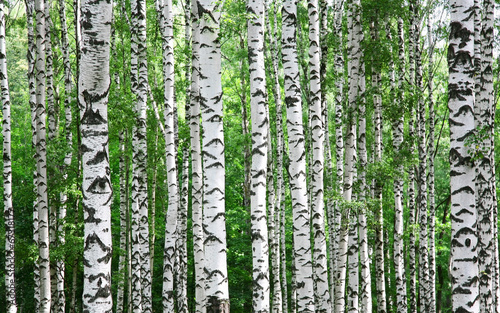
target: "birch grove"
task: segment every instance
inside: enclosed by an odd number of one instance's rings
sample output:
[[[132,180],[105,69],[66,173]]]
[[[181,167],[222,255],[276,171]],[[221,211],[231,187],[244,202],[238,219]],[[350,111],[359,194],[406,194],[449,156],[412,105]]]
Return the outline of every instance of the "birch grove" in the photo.
[[[0,188],[4,196],[1,256],[0,312],[166,312],[173,313],[314,312],[331,313],[412,312],[498,312],[500,301],[496,167],[497,128],[496,123],[500,69],[495,33],[498,26],[494,0],[407,1],[343,0],[128,1],[28,0],[0,2],[0,87],[2,103],[3,180]]]

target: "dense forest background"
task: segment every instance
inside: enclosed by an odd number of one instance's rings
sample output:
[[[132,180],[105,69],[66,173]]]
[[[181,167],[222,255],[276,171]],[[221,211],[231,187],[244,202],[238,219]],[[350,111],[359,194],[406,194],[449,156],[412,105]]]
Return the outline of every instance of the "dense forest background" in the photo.
[[[368,189],[365,199],[350,205],[366,208],[367,241],[374,310],[378,307],[378,284],[375,249],[379,232],[383,234],[385,267],[383,276],[388,312],[397,312],[396,282],[394,258],[395,210],[393,181],[403,177],[404,254],[406,279],[410,282],[412,257],[410,242],[414,237],[413,249],[418,250],[422,225],[411,211],[409,188],[416,178],[409,173],[422,164],[417,147],[420,135],[411,131],[410,121],[415,122],[417,102],[425,103],[423,120],[424,146],[429,149],[429,132],[434,131],[433,152],[424,154],[433,158],[435,227],[428,230],[435,235],[435,312],[451,312],[450,249],[450,146],[447,55],[450,9],[448,1],[436,0],[407,1],[395,0],[362,0],[359,13],[364,40],[360,41],[366,80],[366,137],[367,163],[364,167]],[[225,148],[225,197],[227,244],[227,264],[231,312],[252,312],[252,243],[250,199],[252,191],[250,181],[252,145],[250,80],[247,23],[252,17],[244,0],[227,0],[220,3],[220,46],[222,58],[223,119]],[[54,109],[51,114],[56,126],[56,135],[47,142],[48,196],[51,207],[58,208],[61,204],[61,194],[67,194],[67,213],[63,220],[52,217],[50,222],[60,226],[53,234],[65,233],[64,244],[51,237],[50,262],[64,261],[65,310],[69,312],[82,312],[83,272],[83,227],[79,119],[75,118],[65,126],[65,102],[67,98],[74,117],[79,116],[75,87],[69,95],[65,90],[61,5],[66,6],[69,53],[73,84],[77,82],[79,48],[76,39],[78,1],[46,1],[51,20],[49,31],[52,47],[53,93]],[[15,232],[15,271],[18,312],[35,312],[34,267],[40,251],[33,239],[33,209],[35,198],[33,175],[35,169],[28,71],[28,26],[25,3],[19,0],[4,1],[7,63],[11,106],[12,136],[12,191]],[[126,238],[126,249],[119,248],[123,235],[120,222],[124,198],[129,197],[132,180],[133,148],[132,136],[137,117],[135,106],[136,96],[131,90],[131,3],[127,0],[117,0],[113,5],[110,69],[112,81],[109,93],[109,158],[113,188],[112,215],[112,292],[114,304],[121,285],[130,294],[129,271],[119,266],[120,256],[129,256],[130,240]],[[147,181],[152,281],[152,307],[154,312],[161,312],[166,216],[169,199],[162,110],[164,106],[162,65],[164,49],[157,1],[147,0],[146,5],[146,30],[148,94],[146,123],[147,161]],[[347,138],[348,114],[336,119],[336,104],[339,98],[344,111],[348,113],[349,81],[349,49],[348,0],[321,3],[321,61],[325,75],[321,79],[321,93],[326,102],[325,115],[331,159],[325,159],[332,165],[325,165],[325,216],[334,218],[331,204],[340,201],[339,182],[335,169],[336,130],[343,130],[343,137]],[[185,220],[184,238],[186,249],[186,277],[177,276],[176,280],[186,279],[187,303],[190,313],[195,309],[195,270],[191,203],[192,195],[190,166],[185,165],[190,159],[190,102],[192,47],[191,42],[191,3],[179,0],[173,2],[173,33],[175,68],[175,143],[179,186],[188,186],[184,190],[187,201],[179,206],[179,221]],[[265,60],[269,117],[271,172],[276,185],[279,170],[284,175],[283,224],[277,223],[276,228],[284,233],[281,267],[286,269],[285,293],[283,297],[291,311],[294,307],[293,249],[292,202],[288,181],[289,156],[285,152],[283,168],[277,165],[277,140],[281,133],[287,139],[286,127],[279,129],[277,113],[286,121],[285,110],[277,112],[275,77],[284,95],[283,63],[281,57],[282,1],[271,1],[266,5]],[[312,136],[309,45],[308,1],[297,1],[297,48],[300,74],[299,78],[302,103],[308,176],[312,172]],[[499,77],[498,30],[500,23],[495,19],[493,66],[494,88],[494,109],[498,103]],[[404,139],[400,152],[394,149],[392,128],[397,118],[404,118]],[[412,78],[411,49],[420,50],[421,85]],[[377,99],[381,99],[381,156],[376,155],[377,135],[376,129]],[[0,228],[0,278],[5,276],[5,228]],[[403,61],[398,57],[398,22],[404,44]],[[498,151],[498,123],[494,123],[494,149]],[[332,241],[332,225],[325,222],[327,242]],[[74,138],[68,147],[65,132],[68,126]],[[120,304],[130,313],[130,295]],[[429,83],[432,87],[433,112],[429,108]],[[0,295],[6,294],[6,281],[0,280]],[[63,167],[68,151],[72,152],[71,164]],[[411,46],[413,22],[419,29]],[[0,297],[0,312],[6,308],[6,297]],[[128,214],[126,228],[130,233],[131,218]],[[426,312],[419,299],[417,305],[420,312]],[[278,72],[273,72],[273,62],[277,62]],[[338,65],[339,54],[346,61]],[[309,191],[314,182],[308,177]],[[497,152],[494,167],[499,164]],[[432,113],[434,124],[429,126]],[[329,249],[328,261],[333,258]],[[378,187],[382,196],[376,196]],[[412,291],[409,285],[408,298]]]

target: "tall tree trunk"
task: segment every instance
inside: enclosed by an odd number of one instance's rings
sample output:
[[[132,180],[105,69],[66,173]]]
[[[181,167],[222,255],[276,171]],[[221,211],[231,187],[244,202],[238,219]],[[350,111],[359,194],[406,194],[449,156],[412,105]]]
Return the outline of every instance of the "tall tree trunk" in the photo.
[[[465,36],[461,34],[474,34],[474,20],[469,17],[474,5],[473,0],[452,0],[451,5],[450,32],[448,52],[449,78],[448,89],[449,93],[450,155],[451,214],[452,224],[451,236],[452,240],[451,246],[450,274],[452,285],[452,312],[480,312],[480,305],[477,299],[479,295],[479,277],[477,259],[477,249],[478,239],[476,233],[477,218],[474,179],[474,169],[471,157],[465,144],[465,140],[469,138],[474,129],[474,66],[473,62],[474,54],[474,45],[472,36]]]
[[[297,6],[294,0],[285,0],[282,11],[283,26],[282,35],[283,33],[282,45],[283,65],[285,76],[285,102],[287,106],[287,122],[290,165],[289,166],[290,185],[292,201],[293,219],[294,230],[293,234],[294,256],[296,266],[297,296],[297,312],[315,312],[313,278],[310,232],[310,212],[308,200],[306,181],[305,139],[302,121],[302,103],[300,91],[299,72],[299,65],[297,57],[297,42],[295,37],[297,29]]]
[[[40,313],[49,313],[51,306],[51,288],[49,242],[49,228],[48,205],[47,182],[46,143],[46,116],[45,103],[46,97],[45,86],[46,88],[45,79],[45,11],[43,0],[35,0],[36,24],[36,64],[36,130],[37,178],[38,208],[39,236],[38,238],[40,266]]]
[[[250,174],[251,178],[251,226],[253,273],[253,308],[255,312],[270,312],[270,284],[268,230],[266,215],[266,200],[268,149],[268,130],[269,126],[266,107],[266,81],[264,57],[264,2],[260,0],[247,2],[247,11],[251,17],[247,22],[248,36],[248,56],[250,76],[250,82],[252,133],[252,161]]]
[[[414,226],[416,222],[416,212],[415,185],[415,166],[411,165],[408,171],[408,203],[409,211],[408,228],[410,229],[408,246],[409,262],[408,260],[409,268],[409,312],[416,312],[417,308],[417,293],[416,284],[417,280],[416,275],[416,242]],[[415,92],[414,88],[415,82],[415,31],[417,20],[417,18],[414,13],[415,0],[411,0],[409,4],[410,23],[409,32],[408,48],[409,54],[409,78],[410,92],[409,96],[412,100]],[[408,136],[410,141],[409,144],[409,154],[413,156],[415,147],[414,141],[415,135],[415,117],[414,119],[415,110],[412,101],[411,103],[410,110],[409,129]]]
[[[428,53],[428,87],[429,93],[428,97],[429,109],[429,116],[428,121],[429,125],[428,150],[427,154],[428,158],[429,171],[428,176],[428,231],[429,266],[428,295],[429,313],[436,313],[436,269],[435,234],[435,168],[434,164],[435,148],[434,144],[435,136],[435,116],[433,92],[434,87],[433,83],[434,63],[433,57],[434,51],[434,43],[432,40],[432,27],[429,13],[428,17],[427,28],[429,52]]]
[[[125,284],[126,280],[126,264],[127,258],[126,254],[127,250],[126,246],[127,238],[127,220],[128,202],[126,197],[127,193],[128,183],[126,179],[126,171],[125,140],[126,132],[122,130],[119,134],[120,150],[119,162],[120,174],[120,249],[118,271],[120,274],[121,279],[118,283],[116,310],[117,313],[121,313],[124,312]]]
[[[331,274],[334,278],[335,299],[334,300],[334,313],[342,313],[345,302],[344,296],[345,288],[347,241],[347,232],[344,226],[340,225],[346,225],[345,216],[341,211],[341,201],[335,201],[332,206],[333,226],[333,233],[335,237],[335,241],[333,244],[333,268]],[[344,62],[342,46],[343,40],[343,36],[339,36],[339,40],[335,50],[335,85],[336,89],[335,104],[335,139],[336,179],[337,191],[339,196],[344,194],[344,144],[343,123],[344,113],[343,115],[344,93]],[[342,34],[343,5],[343,1],[336,0],[334,10],[334,33],[338,34]]]
[[[203,138],[202,142],[203,146],[204,200],[203,228],[206,236],[205,241],[205,273],[207,274],[206,285],[207,313],[229,312],[229,295],[227,277],[225,211],[225,173],[223,122],[221,72],[221,54],[219,38],[220,18],[220,3],[212,0],[198,0],[198,15],[200,22],[200,29],[204,30],[200,35],[200,68],[199,72],[200,78],[200,104],[202,115]]]
[[[179,189],[177,177],[177,172],[175,136],[175,131],[174,74],[173,37],[173,5],[171,0],[165,0],[160,2],[160,26],[162,34],[164,89],[164,109],[165,149],[167,173],[167,179],[169,199],[165,221],[166,225],[165,230],[164,258],[163,269],[163,308],[164,312],[173,312],[174,308],[174,272],[176,249],[176,244],[178,233],[178,225]]]
[[[396,161],[397,166],[396,168],[397,174],[394,180],[394,199],[395,203],[394,226],[394,258],[396,291],[396,310],[400,313],[406,313],[408,309],[406,283],[406,276],[404,264],[404,246],[403,235],[404,219],[403,214],[404,210],[403,203],[403,189],[404,179],[403,181],[404,167],[402,161]],[[398,50],[399,64],[398,87],[398,106],[394,109],[399,110],[399,105],[404,103],[404,75],[405,71],[404,30],[403,20],[400,16],[398,20]],[[402,145],[404,141],[404,114],[400,113],[392,123],[393,145],[396,160],[401,160],[403,156],[402,153]],[[391,81],[394,82],[394,63],[391,61]],[[393,86],[391,94],[394,94],[395,90]],[[389,43],[391,38],[389,37]]]
[[[323,184],[324,174],[324,144],[325,136],[322,105],[321,83],[320,70],[321,61],[320,44],[320,22],[319,5],[318,0],[308,0],[309,32],[309,81],[310,101],[309,105],[310,111],[311,146],[312,150],[311,169],[310,167],[311,176],[310,189],[311,199],[312,229],[314,241],[313,256],[313,268],[316,304],[316,312],[327,313],[331,313],[331,306],[328,280],[327,263],[324,206],[324,188]]]
[[[72,97],[73,85],[71,71],[71,65],[69,55],[69,48],[68,33],[66,21],[66,6],[65,1],[59,0],[59,14],[61,26],[61,47],[63,56],[64,72],[65,94],[65,133],[67,149],[64,160],[64,164],[62,170],[62,174],[65,182],[68,182],[68,174],[73,158],[73,138],[71,126],[72,124]],[[56,264],[57,280],[57,285],[58,313],[64,313],[66,304],[65,287],[65,259],[59,259]],[[60,193],[60,205],[58,219],[58,242],[61,246],[65,244],[65,232],[64,227],[66,216],[68,197],[66,191]]]
[[[178,223],[179,227],[177,250],[178,256],[178,274],[179,278],[177,284],[178,312],[181,313],[188,313],[187,283],[188,273],[187,234],[187,225],[188,203],[188,189],[189,181],[188,177],[189,167],[189,159],[188,148],[184,146],[183,151],[182,179],[179,184],[181,187],[181,195],[179,205]]]
[[[6,313],[17,313],[15,281],[15,254],[14,250],[15,246],[14,225],[14,210],[12,200],[12,165],[11,142],[11,131],[10,96],[7,69],[7,63],[5,31],[5,23],[4,0],[0,1],[0,87],[2,98],[2,113],[3,159],[4,214],[5,232],[5,283]]]
[[[150,256],[149,229],[147,179],[147,145],[146,141],[147,95],[147,81],[146,20],[146,0],[133,0],[131,4],[131,66],[132,72],[131,79],[132,91],[136,96],[135,110],[136,116],[132,137],[133,147],[133,159],[132,170],[133,174],[132,185],[132,227],[133,269],[135,280],[133,287],[135,292],[134,299],[134,311],[139,309],[143,312],[152,312]]]
[[[384,231],[383,227],[384,223],[382,203],[382,183],[378,177],[374,181],[374,199],[376,202],[376,206],[374,214],[375,220],[375,270],[377,298],[377,313],[387,313],[387,305],[385,279],[386,274],[385,271]],[[382,162],[382,98],[380,89],[381,87],[381,77],[379,65],[374,61],[375,64],[372,64],[372,82],[374,110],[374,134],[375,136],[373,157],[374,163],[379,164]],[[378,17],[374,17],[374,21],[370,24],[372,41],[379,42]],[[364,164],[360,164],[362,168]]]
[[[476,176],[475,183],[477,212],[478,216],[478,239],[480,310],[485,313],[495,312],[494,305],[493,282],[495,250],[494,249],[494,230],[498,226],[494,223],[494,213],[493,203],[496,190],[493,167],[495,162],[492,157],[493,149],[491,137],[494,124],[492,111],[496,109],[494,103],[493,75],[492,71],[493,63],[493,49],[494,3],[490,0],[483,0],[482,28],[480,34],[481,51],[480,73],[476,73],[476,77],[479,76],[479,94],[476,93],[476,105],[474,109],[476,134],[480,137],[476,153]]]
[[[419,258],[418,262],[419,266],[419,302],[422,312],[429,312],[429,266],[428,243],[428,234],[427,187],[427,172],[426,111],[423,97],[420,95],[424,89],[423,84],[422,56],[420,49],[420,25],[418,5],[415,5],[413,13],[415,20],[415,59],[416,73],[415,80],[417,108],[417,132],[418,154],[419,160],[417,180],[418,192],[417,205],[419,232],[419,243],[418,252]]]
[[[191,139],[190,144],[191,148],[192,172],[192,220],[195,275],[195,297],[196,301],[195,308],[195,313],[203,313],[206,311],[205,302],[205,288],[204,261],[204,236],[202,227],[203,219],[202,205],[203,197],[203,182],[202,161],[200,141],[200,109],[199,86],[199,64],[200,32],[198,16],[197,0],[191,0],[192,49],[192,73],[190,102],[191,106],[190,111],[190,135]]]
[[[276,156],[277,160],[276,182],[277,180],[276,189],[274,184],[273,148],[271,142],[271,130],[269,125],[267,133],[268,143],[267,147],[268,159],[267,178],[268,190],[268,216],[269,238],[271,257],[272,294],[271,299],[272,306],[271,311],[274,313],[279,313],[283,312],[283,299],[282,278],[280,270],[280,266],[284,266],[281,262],[280,248],[281,232],[280,223],[281,211],[283,175],[282,173],[283,159],[282,151],[283,147],[281,116],[281,90],[279,80],[277,46],[277,30],[275,25],[275,32],[273,36],[270,20],[270,1],[266,0],[265,5],[265,11],[266,33],[268,34],[270,43],[270,49],[264,49],[267,53],[266,57],[271,60],[272,66],[272,88],[274,101],[277,112],[276,120],[277,134],[276,136],[277,148]],[[268,101],[266,108],[268,122],[270,118],[269,105]],[[274,22],[276,23],[276,16],[274,16]],[[278,4],[274,4],[274,9],[277,5]],[[284,282],[286,285],[286,276]]]
[[[27,34],[28,44],[27,55],[28,69],[27,73],[29,92],[29,104],[31,111],[32,149],[36,149],[36,93],[35,70],[35,46],[34,23],[33,18],[35,6],[34,0],[25,0],[27,21]],[[38,246],[38,239],[39,235],[38,231],[39,227],[38,218],[38,194],[37,173],[35,168],[33,177],[33,181],[35,198],[33,205],[33,241],[37,248]],[[34,267],[33,271],[34,277],[34,303],[35,313],[39,313],[40,305],[40,277],[39,258],[36,258],[34,262]],[[38,156],[35,151],[34,158],[36,165]]]
[[[84,0],[82,4],[82,46],[79,79],[79,97],[82,143],[83,185],[82,183],[84,218],[84,273],[83,310],[90,313],[97,312],[107,312],[112,310],[111,281],[111,257],[112,253],[111,232],[111,213],[112,187],[110,179],[108,141],[108,124],[107,105],[110,82],[109,69],[110,41],[112,10],[112,5],[108,2],[96,2]]]

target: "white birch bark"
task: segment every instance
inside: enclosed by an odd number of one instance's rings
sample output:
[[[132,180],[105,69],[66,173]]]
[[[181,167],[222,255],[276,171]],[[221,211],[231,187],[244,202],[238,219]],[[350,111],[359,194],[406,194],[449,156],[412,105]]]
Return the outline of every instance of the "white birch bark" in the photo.
[[[427,169],[426,112],[424,100],[421,94],[424,89],[423,84],[422,54],[420,50],[420,20],[416,20],[419,15],[418,4],[414,7],[415,27],[415,65],[416,69],[415,76],[415,95],[417,103],[417,134],[418,154],[419,162],[417,174],[417,184],[418,188],[417,205],[419,232],[418,262],[419,266],[418,276],[419,286],[419,305],[423,311],[429,312],[429,266],[428,243],[428,232],[427,183]]]
[[[465,140],[473,134],[474,128],[474,45],[473,41],[474,27],[474,20],[469,18],[474,5],[473,0],[452,0],[451,5],[450,32],[448,52],[449,78],[448,90],[449,94],[450,152],[451,217],[452,227],[451,237],[450,276],[452,283],[452,312],[480,312],[480,302],[476,301],[479,295],[479,277],[477,259],[477,218],[474,179],[474,168],[471,156],[465,144]]]
[[[200,33],[197,4],[197,0],[191,0],[191,7],[192,43],[192,73],[190,102],[191,106],[190,111],[190,135],[191,139],[190,144],[191,148],[192,194],[192,215],[193,241],[195,272],[195,313],[205,313],[205,276],[203,271],[204,267],[204,236],[202,227],[203,221],[202,203],[203,201],[203,182],[202,161],[200,141],[200,116],[199,89],[199,57]]]
[[[268,149],[268,122],[266,106],[266,80],[264,58],[264,2],[260,0],[248,0],[247,5],[247,11],[251,17],[247,22],[248,38],[248,56],[250,76],[250,99],[252,127],[252,161],[250,174],[251,178],[251,228],[253,271],[253,312],[270,312],[270,284],[268,230],[266,211],[266,200]]]
[[[434,44],[432,41],[432,27],[429,13],[427,22],[428,48],[429,49],[428,56],[428,90],[429,116],[428,120],[429,126],[428,149],[427,155],[429,168],[428,178],[428,210],[429,214],[428,221],[428,235],[429,239],[428,243],[429,265],[428,298],[429,313],[436,313],[436,266],[435,231],[435,168],[434,163],[435,147],[434,143],[435,137],[435,114],[433,93],[434,89],[433,80],[434,74],[434,62],[433,58],[434,52]]]
[[[345,281],[346,273],[347,233],[346,228],[340,225],[346,225],[345,216],[341,211],[342,207],[340,201],[333,202],[333,233],[336,238],[333,244],[333,261],[334,291],[335,297],[334,302],[334,313],[343,312],[344,303]],[[335,104],[335,143],[336,175],[337,191],[339,195],[344,195],[344,145],[343,124],[344,112],[343,114],[344,92],[344,63],[343,52],[341,48],[343,40],[341,35],[335,53],[335,85],[336,89]],[[342,34],[343,5],[343,1],[336,0],[334,8],[334,33],[338,34]]]
[[[120,249],[118,269],[121,279],[118,283],[116,310],[117,313],[121,313],[124,312],[125,284],[127,280],[126,271],[125,266],[126,268],[127,254],[126,256],[127,249],[126,245],[127,241],[127,210],[128,212],[127,191],[128,183],[126,179],[125,140],[125,131],[121,130],[119,134],[119,149],[120,153],[119,158],[120,184],[120,244],[119,249]]]
[[[416,268],[416,242],[414,226],[416,222],[416,211],[415,188],[415,167],[411,165],[408,171],[408,196],[409,218],[408,224],[410,228],[408,249],[409,259],[409,311],[414,313],[417,309]],[[409,60],[409,71],[410,99],[414,98],[415,72],[415,30],[416,16],[412,13],[414,12],[415,0],[409,2],[410,25],[409,30],[408,48]],[[415,122],[414,113],[415,115],[415,110],[413,106],[410,107],[409,131],[410,147],[409,149],[410,155],[414,155]]]
[[[178,184],[181,186],[181,195],[179,203],[179,221],[178,248],[177,246],[178,258],[178,274],[179,278],[177,282],[178,296],[177,294],[178,310],[179,313],[187,313],[188,311],[187,285],[188,281],[188,265],[187,242],[187,233],[188,195],[188,189],[189,181],[188,177],[189,167],[189,158],[188,149],[186,146],[183,150],[182,181]]]
[[[12,169],[11,136],[11,105],[8,79],[5,31],[5,22],[4,1],[0,1],[0,86],[2,102],[2,125],[3,147],[3,190],[5,237],[5,283],[6,313],[17,313],[15,279],[15,259],[14,212],[12,194]]]
[[[47,182],[46,143],[46,117],[45,102],[46,98],[45,85],[45,10],[43,0],[35,0],[36,24],[36,61],[35,65],[36,71],[36,143],[35,143],[37,158],[37,175],[38,211],[39,235],[38,239],[40,275],[40,313],[49,313],[51,306],[51,296],[49,242],[49,228],[48,205]]]
[[[283,312],[283,298],[281,272],[280,273],[281,261],[280,249],[281,237],[280,221],[281,215],[281,197],[283,180],[282,171],[282,155],[281,151],[283,143],[280,132],[281,124],[281,118],[278,127],[277,116],[276,120],[277,134],[276,138],[277,146],[276,158],[278,159],[276,172],[277,182],[276,189],[274,186],[274,172],[273,149],[271,138],[271,128],[267,126],[267,133],[268,143],[267,148],[268,158],[267,173],[268,195],[268,217],[269,239],[271,259],[272,292],[271,299],[272,306],[270,310],[274,313],[279,313]],[[278,59],[276,43],[277,39],[276,28],[274,29],[275,33],[273,34],[270,21],[270,15],[271,13],[270,0],[265,0],[265,11],[266,33],[269,37],[270,49],[265,49],[266,54],[266,58],[270,59],[272,66],[272,88],[274,101],[277,112],[276,115],[281,114],[281,91],[278,73]],[[269,105],[269,101],[266,107],[267,119],[270,120]],[[276,23],[276,16],[273,21]]]
[[[28,69],[27,73],[29,93],[29,103],[31,111],[32,146],[35,150],[36,142],[36,93],[35,70],[35,46],[34,23],[33,18],[35,6],[34,0],[25,0],[27,21],[27,36],[28,42],[27,57]],[[36,168],[34,169],[33,181],[35,198],[33,205],[33,241],[36,247],[38,247],[38,230],[39,226],[38,221],[38,201],[37,178]],[[34,262],[34,267],[33,271],[34,279],[34,303],[35,313],[38,313],[40,308],[40,277],[39,260],[37,257]],[[35,151],[34,157],[35,163],[39,163],[37,161],[38,156]]]
[[[299,63],[297,57],[297,42],[296,38],[297,24],[297,6],[294,0],[286,0],[283,5],[282,16],[282,46],[283,64],[285,79],[285,102],[287,106],[287,120],[289,155],[290,160],[289,169],[293,216],[293,238],[297,297],[297,312],[315,312],[312,261],[310,234],[310,211],[307,192],[306,178],[305,140],[302,119],[302,106],[299,77]]]
[[[67,181],[68,177],[68,169],[71,165],[73,154],[73,136],[71,127],[72,123],[72,104],[73,100],[72,95],[73,86],[69,53],[68,31],[66,21],[66,6],[65,1],[59,0],[59,14],[61,26],[61,47],[63,59],[64,71],[65,97],[64,107],[65,111],[65,133],[67,149],[64,160],[62,172],[64,180]],[[65,290],[65,260],[61,259],[56,262],[57,284],[58,313],[64,313],[66,301]],[[66,191],[60,193],[60,204],[58,218],[58,243],[63,246],[65,245],[65,235],[64,226],[66,215],[68,196]]]
[[[394,180],[395,221],[394,224],[394,261],[395,271],[396,293],[396,304],[397,312],[402,313],[406,313],[408,309],[407,298],[405,264],[403,233],[404,221],[403,214],[404,210],[403,203],[403,186],[404,182],[403,178],[404,168],[402,162],[398,162],[397,171],[397,175]],[[404,99],[404,75],[406,68],[405,64],[404,35],[403,20],[400,16],[398,20],[398,52],[399,64],[398,87],[398,97],[399,103],[403,103]],[[393,141],[393,147],[397,158],[400,159],[402,156],[402,145],[404,141],[404,114],[400,114],[392,123]],[[394,70],[391,73],[391,79],[394,80]]]
[[[135,111],[136,117],[132,135],[133,155],[132,174],[132,236],[133,270],[136,282],[132,282],[135,293],[134,298],[134,311],[139,309],[143,312],[152,312],[151,279],[148,206],[147,175],[147,164],[146,123],[147,115],[147,83],[146,26],[146,0],[133,0],[131,4],[131,65],[132,73],[131,77],[132,91],[136,96],[135,105]]]
[[[327,267],[327,261],[324,208],[324,188],[323,183],[324,169],[324,145],[325,135],[323,117],[320,72],[320,24],[319,5],[318,0],[308,0],[309,32],[309,63],[310,119],[312,158],[310,172],[311,170],[311,205],[313,241],[314,245],[313,252],[313,270],[315,286],[316,312],[331,313],[331,308]]]
[[[375,274],[377,301],[377,313],[383,313],[387,312],[387,305],[385,279],[385,265],[384,236],[383,223],[384,225],[382,202],[382,183],[378,177],[373,182],[373,199],[377,202],[374,214],[375,222]],[[373,159],[374,163],[379,164],[382,162],[382,107],[381,82],[380,65],[373,59],[372,70],[372,84],[373,94],[374,116],[374,144]],[[375,42],[379,41],[378,17],[375,17],[370,26],[372,40]],[[367,271],[369,276],[369,260],[364,263],[368,267]],[[364,168],[366,163],[360,162],[360,168]],[[369,302],[371,308],[371,297],[368,301],[364,301],[364,303]],[[369,258],[368,253],[366,253],[366,258]],[[369,280],[367,284],[372,284]]]
[[[79,98],[82,144],[83,181],[82,185],[84,218],[84,269],[83,310],[90,313],[112,312],[111,281],[111,257],[112,253],[111,232],[111,215],[112,185],[110,179],[110,172],[108,142],[108,126],[107,103],[110,83],[109,68],[110,42],[112,10],[112,5],[108,2],[96,2],[84,0],[81,7],[82,43],[79,77]]]
[[[493,203],[495,199],[494,195],[496,191],[493,167],[494,167],[493,150],[491,136],[494,123],[492,110],[495,110],[492,65],[493,67],[493,56],[492,52],[494,33],[494,3],[490,0],[483,0],[482,27],[480,34],[481,54],[481,60],[479,65],[480,73],[476,73],[476,77],[479,76],[479,94],[476,92],[475,121],[475,129],[479,143],[476,149],[476,176],[475,181],[476,201],[478,217],[478,243],[480,310],[485,313],[495,312],[494,303],[494,286],[493,281],[495,252],[494,247],[494,219],[494,210]]]
[[[164,89],[164,108],[165,150],[167,173],[167,179],[169,199],[165,221],[166,225],[165,232],[164,257],[163,270],[163,288],[162,295],[164,312],[173,312],[174,308],[174,272],[176,249],[176,243],[178,235],[178,224],[179,188],[177,178],[176,149],[175,145],[174,94],[174,67],[173,44],[173,8],[172,1],[167,0],[161,2],[160,6],[161,16],[160,20],[162,33]]]
[[[212,0],[198,0],[197,5],[200,24],[200,48],[199,78],[200,90],[199,98],[202,117],[203,136],[202,140],[203,152],[204,194],[204,210],[203,221],[205,253],[206,293],[207,311],[216,313],[229,312],[229,295],[227,277],[225,211],[225,169],[223,123],[221,72],[221,55],[219,38],[220,18],[220,3]]]

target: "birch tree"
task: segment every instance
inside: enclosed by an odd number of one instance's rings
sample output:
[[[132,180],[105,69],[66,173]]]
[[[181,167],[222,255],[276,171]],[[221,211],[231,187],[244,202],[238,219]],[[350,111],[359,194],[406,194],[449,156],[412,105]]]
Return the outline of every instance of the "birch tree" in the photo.
[[[202,207],[203,197],[203,182],[202,161],[200,141],[200,120],[199,75],[199,63],[200,33],[198,13],[197,0],[191,0],[191,7],[192,45],[192,65],[190,107],[190,139],[191,155],[192,187],[192,216],[193,242],[195,271],[195,297],[196,301],[195,308],[196,313],[205,313],[205,278],[203,270],[204,268],[204,236],[202,227],[203,217]]]
[[[199,94],[203,132],[202,144],[203,150],[204,200],[203,227],[205,236],[204,245],[205,251],[206,295],[206,303],[207,312],[220,313],[229,311],[229,295],[227,277],[225,211],[225,172],[224,149],[221,71],[221,55],[219,38],[220,18],[220,3],[212,0],[198,0],[197,4],[200,32]]]
[[[15,245],[14,226],[14,210],[12,200],[12,164],[11,141],[11,108],[9,87],[7,69],[7,61],[5,31],[6,29],[4,6],[4,0],[0,1],[0,86],[2,101],[2,125],[3,147],[3,185],[4,193],[3,197],[4,203],[5,243],[5,286],[6,308],[6,313],[16,313],[17,309],[15,280],[15,254],[14,249]]]
[[[396,301],[397,311],[401,313],[406,313],[408,309],[407,303],[406,284],[406,279],[404,263],[404,253],[403,230],[404,223],[403,216],[403,186],[404,182],[402,176],[404,169],[402,162],[399,162],[396,169],[398,174],[394,181],[395,218],[394,231],[394,260],[396,284]],[[398,97],[399,103],[404,103],[404,75],[405,71],[404,30],[403,20],[400,16],[398,20],[398,49],[399,67],[398,88],[399,92]],[[393,147],[396,154],[396,158],[400,159],[402,155],[402,146],[404,139],[404,115],[400,114],[393,122],[392,126],[393,138]],[[394,72],[390,74],[393,76]]]
[[[35,64],[36,72],[36,141],[35,143],[36,151],[37,192],[38,196],[37,202],[38,218],[38,239],[40,278],[40,313],[49,313],[51,306],[51,288],[49,242],[49,228],[48,205],[47,182],[46,140],[46,120],[45,65],[45,9],[43,0],[35,0],[36,24],[36,60]]]
[[[260,0],[250,0],[247,4],[247,11],[251,16],[247,23],[248,37],[248,54],[250,77],[250,95],[252,130],[252,152],[251,179],[251,227],[253,270],[253,308],[255,312],[270,312],[270,300],[268,228],[266,221],[266,189],[268,149],[268,121],[266,109],[266,80],[264,58],[264,2]]]
[[[313,268],[316,304],[316,312],[328,313],[331,312],[330,296],[328,282],[325,227],[324,206],[324,189],[323,182],[324,176],[323,172],[324,164],[324,145],[325,135],[323,119],[322,101],[320,73],[320,61],[321,57],[320,48],[320,24],[319,5],[318,0],[309,0],[308,5],[309,27],[309,66],[310,118],[312,158],[311,179],[311,202],[312,226],[314,242],[313,257]]]
[[[494,3],[490,0],[483,0],[482,28],[480,34],[481,51],[480,72],[475,74],[479,77],[479,93],[476,93],[476,105],[474,109],[476,134],[479,142],[476,148],[476,173],[475,186],[478,221],[477,225],[478,231],[478,244],[480,311],[485,312],[495,312],[494,305],[493,273],[495,252],[494,247],[494,229],[497,224],[493,224],[494,218],[493,200],[495,201],[494,193],[496,192],[494,171],[493,147],[491,137],[491,129],[494,128],[493,110],[495,110],[493,88],[493,75],[492,71],[493,63],[492,47],[493,49]]]
[[[110,179],[110,172],[108,144],[108,122],[107,105],[110,82],[109,65],[112,6],[110,2],[96,2],[84,0],[82,4],[82,46],[79,76],[78,95],[79,99],[82,146],[83,181],[82,185],[84,217],[84,271],[83,310],[90,313],[95,312],[107,312],[112,310],[111,281],[111,257],[112,253],[111,234],[111,213],[112,187]]]
[[[132,131],[133,160],[132,169],[133,176],[132,181],[132,247],[133,251],[132,268],[135,279],[133,283],[134,293],[133,297],[134,305],[134,311],[152,312],[149,233],[147,178],[147,154],[146,135],[147,81],[146,30],[146,2],[142,0],[133,0],[131,4],[131,67],[132,72],[131,79],[132,92],[136,95],[134,111],[136,115],[135,124]]]
[[[287,120],[289,155],[290,160],[289,169],[293,216],[293,225],[294,229],[293,236],[296,282],[297,280],[297,312],[315,312],[314,298],[313,277],[310,232],[310,212],[306,182],[305,137],[302,121],[302,106],[299,77],[299,65],[297,57],[297,42],[296,38],[297,24],[297,6],[295,0],[287,0],[283,2],[282,19],[282,48],[283,66],[285,78],[285,102],[287,106]]]
[[[452,284],[452,312],[480,312],[480,304],[476,300],[479,295],[479,277],[477,259],[477,251],[478,239],[476,233],[477,218],[475,194],[473,161],[465,142],[473,134],[474,128],[474,44],[473,40],[474,26],[474,20],[469,18],[474,2],[470,0],[452,0],[451,7],[450,30],[448,52],[449,79],[448,86],[449,99],[450,149],[451,218],[452,219],[450,272]]]

